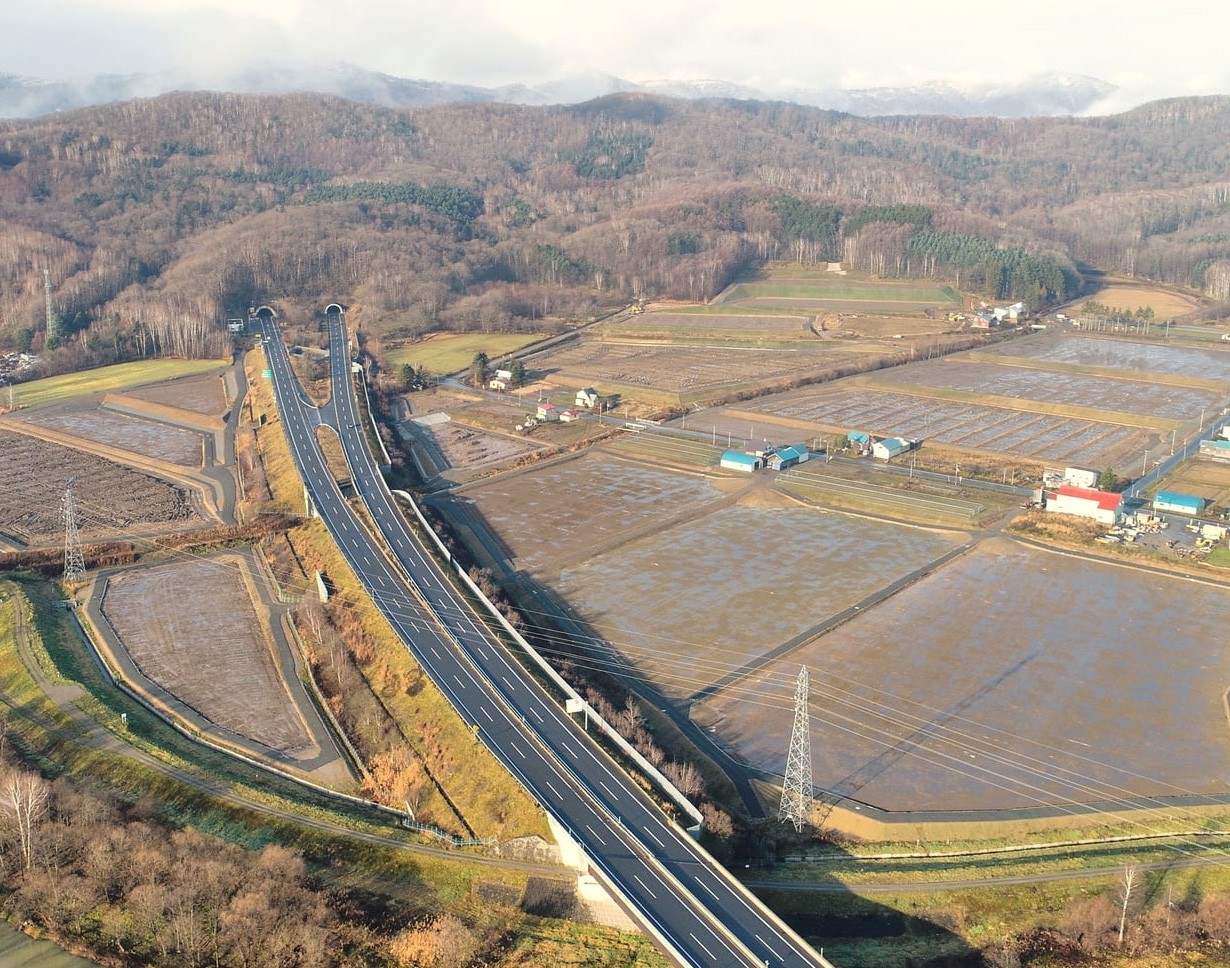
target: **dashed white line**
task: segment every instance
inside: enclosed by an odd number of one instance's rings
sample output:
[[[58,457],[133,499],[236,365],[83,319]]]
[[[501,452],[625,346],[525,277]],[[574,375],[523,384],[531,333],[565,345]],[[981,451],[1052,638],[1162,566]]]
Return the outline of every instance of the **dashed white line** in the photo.
[[[716,957],[715,956],[712,951],[698,939],[694,933],[689,932],[689,935],[695,943],[705,951],[711,959]]]
[[[662,840],[660,840],[650,827],[646,827],[644,831],[647,835],[651,837],[659,846],[665,848],[665,845]]]
[[[604,838],[588,824],[585,824],[586,828],[599,842],[601,844],[605,846],[606,842]]]
[[[558,799],[562,800],[563,798],[562,794],[560,793],[550,781],[545,781],[546,786],[553,792]]]
[[[650,888],[645,883],[638,874],[633,873],[633,877],[641,886],[647,892],[656,900],[658,895]],[[693,938],[695,941],[695,937],[693,934]],[[705,950],[708,951],[707,947]],[[710,955],[712,957],[711,952]]]
[[[491,723],[495,721],[486,707],[479,707],[482,712]]]
[[[777,958],[782,959],[783,957],[780,953],[765,941],[759,934],[755,934],[756,939]]]

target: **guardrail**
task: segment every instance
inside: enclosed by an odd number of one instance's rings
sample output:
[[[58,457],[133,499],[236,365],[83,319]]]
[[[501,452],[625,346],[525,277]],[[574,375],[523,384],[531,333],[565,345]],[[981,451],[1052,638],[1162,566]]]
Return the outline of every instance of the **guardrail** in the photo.
[[[682,793],[677,787],[607,722],[593,708],[550,664],[520,633],[478,587],[456,560],[427,520],[412,495],[403,490],[392,490],[393,494],[409,504],[422,528],[431,537],[437,548],[465,585],[484,605],[491,615],[561,692],[573,702],[578,703],[589,721],[594,722],[607,738],[623,753],[683,812],[695,823],[687,830],[695,836],[699,835],[703,822],[703,815]]]

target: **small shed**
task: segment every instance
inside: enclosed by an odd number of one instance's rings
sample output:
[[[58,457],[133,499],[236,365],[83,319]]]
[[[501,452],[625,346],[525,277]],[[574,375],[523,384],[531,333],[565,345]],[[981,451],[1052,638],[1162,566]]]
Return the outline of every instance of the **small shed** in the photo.
[[[513,376],[511,370],[505,369],[496,369],[494,375],[496,379],[500,379],[511,383]]]
[[[1154,511],[1193,515],[1199,514],[1204,508],[1205,500],[1199,497],[1166,491],[1160,491],[1154,496],[1153,505]]]
[[[911,450],[911,442],[901,437],[894,437],[876,442],[872,447],[872,453],[874,457],[886,460]]]
[[[721,456],[720,463],[721,468],[750,473],[759,470],[764,466],[761,458],[747,453],[727,449]]]
[[[558,419],[562,422],[570,422],[579,418],[579,414],[577,410],[573,409],[566,409],[561,412]]]
[[[809,460],[811,451],[804,445],[795,445],[777,449],[768,457],[768,467],[773,470],[783,470]]]
[[[592,408],[596,406],[601,398],[595,388],[591,387],[587,387],[577,391],[575,399],[575,406],[579,408]]]
[[[497,375],[489,381],[488,385],[489,389],[505,392],[510,388],[510,381],[506,378]]]

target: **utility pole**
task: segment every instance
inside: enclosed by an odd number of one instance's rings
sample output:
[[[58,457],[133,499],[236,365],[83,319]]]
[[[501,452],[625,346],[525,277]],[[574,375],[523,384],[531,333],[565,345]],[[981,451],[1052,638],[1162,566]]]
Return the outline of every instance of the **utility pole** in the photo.
[[[778,820],[790,820],[798,833],[811,821],[814,806],[808,701],[809,697],[809,674],[806,666],[801,666],[796,682],[794,719]]]
[[[85,577],[85,570],[73,490],[74,478],[69,478],[62,498],[61,513],[65,528],[64,557],[64,567],[63,578],[65,583],[74,584],[83,581]]]

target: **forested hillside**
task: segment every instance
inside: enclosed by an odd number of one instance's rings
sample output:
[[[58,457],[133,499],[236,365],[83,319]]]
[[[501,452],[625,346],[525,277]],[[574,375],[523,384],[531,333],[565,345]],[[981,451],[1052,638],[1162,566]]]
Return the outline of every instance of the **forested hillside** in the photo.
[[[44,348],[43,272],[47,269],[64,331],[60,367],[156,351],[219,352],[221,321],[255,302],[275,301],[306,312],[331,299],[359,307],[367,329],[411,336],[436,328],[537,329],[547,319],[570,321],[633,298],[709,299],[737,274],[767,260],[838,261],[884,275],[926,275],[955,281],[963,288],[1041,306],[1079,291],[1078,264],[1208,289],[1223,297],[1230,270],[1230,98],[1164,101],[1110,118],[1013,120],[912,117],[865,119],[782,103],[673,101],[640,95],[615,96],[573,107],[534,108],[471,104],[395,111],[312,95],[269,97],[191,93],[122,103],[0,127],[0,347]]]

